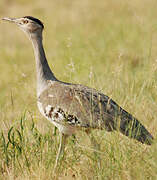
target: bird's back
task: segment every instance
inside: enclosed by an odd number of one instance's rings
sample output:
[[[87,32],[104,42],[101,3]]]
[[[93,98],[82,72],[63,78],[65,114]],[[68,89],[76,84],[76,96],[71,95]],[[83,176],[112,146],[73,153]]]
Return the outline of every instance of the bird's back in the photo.
[[[50,117],[52,113],[56,111],[56,109],[59,109],[60,113],[64,113],[64,116],[65,120],[59,120],[59,115],[58,117],[58,121],[56,117],[56,121],[59,123],[62,123],[77,127],[94,128],[103,128],[105,123],[105,119],[110,119],[111,122],[112,120],[112,114],[107,112],[109,108],[111,111],[111,103],[112,103],[108,97],[98,92],[94,89],[90,88],[80,85],[67,84],[58,82],[54,82],[39,96],[38,101],[41,103],[47,117],[48,118],[53,118],[54,117]],[[56,116],[57,118],[57,113]]]
[[[152,140],[152,136],[139,121],[130,114],[124,110],[115,102],[112,99],[96,90],[82,85],[64,83],[55,81],[49,85],[47,89],[42,92],[38,99],[38,104],[40,104],[40,112],[42,108],[42,114],[53,123],[58,127],[58,125],[61,127],[60,130],[64,129],[69,130],[71,135],[77,129],[88,128],[105,129],[108,131],[116,130],[119,128],[122,133],[126,135],[134,138],[142,142],[146,141],[147,137]],[[133,136],[130,132],[135,134]]]

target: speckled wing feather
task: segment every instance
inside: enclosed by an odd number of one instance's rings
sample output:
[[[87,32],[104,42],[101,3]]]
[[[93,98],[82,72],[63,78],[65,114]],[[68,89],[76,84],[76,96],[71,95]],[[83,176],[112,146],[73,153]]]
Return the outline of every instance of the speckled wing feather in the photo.
[[[122,133],[126,135],[134,138],[144,143],[147,139],[148,144],[151,142],[152,138],[151,134],[149,133],[141,123],[130,114],[121,108],[120,106],[107,96],[99,92],[94,89],[86,87],[86,86],[71,84],[66,84],[58,82],[55,82],[49,86],[39,97],[38,101],[42,103],[42,106],[45,112],[47,107],[50,106],[54,108],[58,108],[63,114],[63,118],[56,118],[56,121],[61,124],[74,126],[79,128],[81,127],[90,128],[105,129],[109,131],[119,129]]]
[[[100,128],[104,128],[105,124],[105,120],[109,120],[111,124],[112,123],[113,119],[112,115],[107,113],[105,109],[106,108],[110,106],[109,98],[99,93],[94,89],[79,85],[66,84],[62,84],[57,82],[55,82],[47,89],[40,95],[38,101],[42,103],[42,106],[44,110],[49,106],[56,107],[57,107],[65,113],[66,117],[71,116],[77,117],[78,123],[74,124],[75,123],[71,123],[71,125],[82,127]],[[67,123],[70,124],[69,120]]]

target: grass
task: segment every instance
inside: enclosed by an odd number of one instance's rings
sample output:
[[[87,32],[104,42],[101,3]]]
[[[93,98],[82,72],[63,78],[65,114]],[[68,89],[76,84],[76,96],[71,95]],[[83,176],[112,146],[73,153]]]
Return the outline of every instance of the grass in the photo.
[[[131,113],[140,120],[155,137],[157,129],[156,123],[157,111],[157,40],[157,23],[156,19],[157,15],[156,7],[157,3],[155,0],[145,1],[123,1],[83,0],[75,1],[51,0],[43,1],[17,0],[13,1],[0,1],[0,17],[6,16],[17,17],[28,15],[32,15],[43,20],[45,24],[44,43],[48,60],[51,67],[58,78],[65,81],[84,84],[97,89],[103,92],[112,98],[125,109]],[[0,55],[1,59],[0,67],[1,71],[0,84],[0,163],[0,179],[10,180],[13,179],[76,179],[112,179],[116,180],[145,179],[157,179],[157,143],[155,138],[154,144],[150,147],[129,139],[116,132],[110,133],[103,131],[94,130],[89,138],[84,132],[79,132],[76,136],[76,140],[70,137],[67,144],[64,159],[59,166],[57,172],[53,174],[53,168],[58,147],[58,130],[56,133],[53,126],[39,114],[36,105],[36,89],[35,66],[32,48],[30,43],[21,31],[15,25],[0,22]],[[99,152],[95,153],[90,143],[91,136],[95,137],[100,148]]]

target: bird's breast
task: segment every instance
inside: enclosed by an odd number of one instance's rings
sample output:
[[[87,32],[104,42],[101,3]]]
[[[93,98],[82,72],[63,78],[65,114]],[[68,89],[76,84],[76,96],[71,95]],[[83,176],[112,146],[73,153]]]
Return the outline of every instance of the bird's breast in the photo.
[[[42,115],[57,127],[61,133],[62,132],[63,134],[70,135],[71,135],[75,133],[76,127],[69,124],[68,124],[67,120],[68,120],[66,116],[64,111],[58,107],[53,107],[52,105],[48,105],[44,108],[41,102],[38,101],[37,103],[38,107],[39,110]],[[73,121],[73,120],[74,119],[70,120]]]

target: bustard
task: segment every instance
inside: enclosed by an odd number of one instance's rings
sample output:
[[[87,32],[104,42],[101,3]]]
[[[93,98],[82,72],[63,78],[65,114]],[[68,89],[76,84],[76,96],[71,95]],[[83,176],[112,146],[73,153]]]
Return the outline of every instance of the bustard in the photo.
[[[107,96],[92,88],[78,84],[65,83],[57,79],[51,70],[48,64],[45,54],[42,42],[42,34],[44,27],[43,23],[40,20],[30,16],[26,16],[21,18],[3,18],[3,20],[12,22],[18,25],[27,35],[32,42],[35,56],[36,63],[37,79],[37,102],[39,110],[44,117],[46,118],[58,128],[60,133],[60,143],[59,148],[56,159],[56,166],[60,155],[64,148],[66,137],[73,134],[78,130],[83,130],[87,131],[91,129],[106,129],[107,131],[118,130],[125,135],[128,136],[148,145],[152,145],[153,137],[140,122],[130,114],[123,109],[115,102]]]

